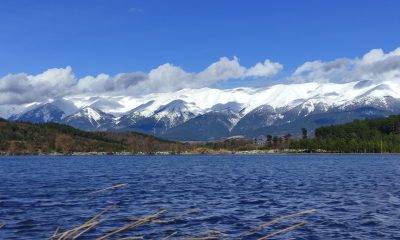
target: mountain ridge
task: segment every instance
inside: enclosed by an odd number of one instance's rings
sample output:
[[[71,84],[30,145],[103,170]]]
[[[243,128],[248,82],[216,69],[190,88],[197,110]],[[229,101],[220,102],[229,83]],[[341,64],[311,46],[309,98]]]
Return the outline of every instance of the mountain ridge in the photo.
[[[185,89],[172,93],[161,93],[146,95],[139,98],[122,98],[114,97],[97,99],[93,98],[88,100],[76,98],[63,101],[69,101],[79,107],[78,111],[69,115],[65,114],[61,108],[50,103],[43,103],[35,108],[14,116],[8,119],[15,121],[47,122],[51,121],[63,123],[85,130],[94,131],[119,131],[132,130],[173,139],[186,140],[212,140],[237,135],[256,136],[256,134],[265,134],[260,129],[282,132],[284,128],[293,129],[288,125],[297,125],[304,119],[304,127],[308,127],[312,131],[315,127],[322,126],[326,123],[343,122],[341,115],[347,115],[346,119],[350,121],[363,117],[379,117],[400,112],[400,93],[393,89],[400,89],[400,84],[393,81],[375,83],[369,80],[361,80],[356,82],[342,83],[311,83],[280,84],[262,88],[252,88],[216,89],[209,88],[193,89]],[[310,115],[321,116],[321,120],[315,119],[317,124],[307,124]],[[54,110],[54,116],[49,116],[42,112],[47,109]],[[368,108],[370,114],[360,114],[357,110]],[[107,111],[107,106],[123,106],[112,109]],[[103,110],[100,103],[105,103]]]

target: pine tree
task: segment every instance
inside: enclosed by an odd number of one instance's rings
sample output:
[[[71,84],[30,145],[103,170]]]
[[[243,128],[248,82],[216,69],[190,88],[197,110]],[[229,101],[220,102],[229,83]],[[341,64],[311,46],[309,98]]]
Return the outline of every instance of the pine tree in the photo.
[[[302,128],[301,130],[302,134],[302,139],[307,139],[308,137],[308,130],[306,128]]]

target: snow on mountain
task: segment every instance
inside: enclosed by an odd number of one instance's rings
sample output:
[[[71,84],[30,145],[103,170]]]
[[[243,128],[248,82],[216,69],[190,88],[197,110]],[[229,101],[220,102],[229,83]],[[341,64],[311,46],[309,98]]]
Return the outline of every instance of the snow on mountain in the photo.
[[[380,97],[389,96],[396,98],[400,98],[400,92],[395,90],[400,88],[399,83],[389,82],[378,84],[363,80],[358,82],[342,83],[314,83],[280,84],[262,88],[245,88],[223,89],[199,88],[201,89],[183,89],[179,91],[170,93],[153,93],[139,98],[131,97],[113,97],[112,101],[116,103],[112,112],[117,113],[132,112],[131,110],[137,108],[136,115],[139,111],[141,116],[146,117],[152,116],[161,107],[176,100],[180,100],[189,103],[206,112],[212,110],[214,106],[232,103],[239,105],[243,108],[243,113],[246,114],[262,105],[268,105],[276,109],[280,108],[291,109],[308,101],[311,108],[311,102],[322,102],[325,107],[336,107],[344,104],[350,101],[367,95]],[[77,106],[83,102],[89,102],[81,99],[70,99],[77,102]],[[95,107],[106,112],[108,107],[104,107],[104,110],[100,104]]]
[[[36,123],[56,122],[60,122],[66,115],[65,112],[56,106],[50,103],[45,104],[17,115],[14,115],[9,118],[10,120],[21,121]]]
[[[225,110],[207,112],[201,115],[199,115],[183,123],[172,128],[165,132],[163,136],[167,138],[173,139],[186,140],[215,140],[230,135],[233,128],[237,122],[240,118],[240,113],[227,109],[223,109]]]
[[[276,109],[280,108],[291,109],[301,104],[307,107],[304,103],[308,101],[308,107],[311,107],[311,102],[322,102],[326,107],[340,106],[353,100],[369,96],[381,98],[385,96],[391,96],[395,98],[400,98],[400,84],[394,81],[379,83],[375,83],[368,80],[362,80],[357,82],[343,83],[319,83],[313,82],[307,83],[285,84],[280,84],[262,88],[251,88],[217,89],[206,88],[194,89],[183,89],[177,92],[159,93],[155,93],[139,97],[73,97],[63,100],[74,104],[76,108],[71,111],[87,106],[91,106],[96,109],[115,115],[123,115],[131,113],[145,117],[150,117],[163,106],[168,104],[177,100],[190,104],[193,109],[198,112],[207,112],[220,105],[229,104],[235,104],[243,109],[244,114],[248,113],[262,105],[268,105]],[[53,103],[59,107],[69,115],[71,110],[68,111],[55,102]]]
[[[226,125],[229,131],[233,131],[232,130],[237,124],[244,115],[244,107],[242,104],[235,102],[227,102],[229,103],[222,104],[220,103],[215,105],[211,108],[211,112],[216,112],[225,115],[225,119]]]
[[[147,114],[142,112],[145,112],[147,107],[154,103],[154,101],[150,101],[148,102],[140,105],[131,110],[124,114],[120,114],[123,115],[117,118],[116,119],[116,129],[122,129],[127,128],[133,125],[142,119],[144,119]]]
[[[85,130],[132,130],[161,135],[166,134],[173,137],[173,133],[182,136],[189,136],[191,128],[198,128],[196,134],[200,134],[199,131],[206,131],[203,138],[218,130],[218,136],[233,133],[243,134],[250,130],[279,126],[296,122],[300,119],[319,114],[326,114],[334,112],[353,111],[359,108],[368,107],[381,111],[380,114],[389,113],[400,113],[400,83],[393,81],[387,81],[378,83],[368,80],[361,80],[356,82],[340,83],[319,83],[315,82],[286,84],[280,84],[262,88],[211,89],[212,88],[186,89],[169,93],[155,93],[139,97],[120,96],[104,97],[73,97],[59,101],[55,101],[50,105],[40,104],[36,106],[30,105],[23,113],[11,118],[15,120],[26,119],[33,122],[60,121]],[[325,121],[316,119],[317,122],[333,122],[333,120]],[[61,112],[49,108],[49,105],[61,111]],[[29,112],[29,118],[21,116]],[[177,133],[185,130],[185,134]],[[359,113],[353,116],[361,116]],[[214,127],[218,125],[221,129]]]
[[[182,100],[175,100],[167,104],[160,106],[154,113],[153,117],[160,121],[165,121],[168,128],[175,126],[205,112],[193,103],[188,103]]]
[[[4,105],[0,105],[0,118],[8,119],[9,118],[14,118],[21,114],[22,112],[27,111],[27,108],[23,106],[15,105],[10,105],[6,104]]]
[[[71,101],[62,98],[55,101],[49,102],[53,105],[57,107],[63,111],[66,115],[69,115],[75,113],[77,110],[78,112],[78,107]]]
[[[164,133],[169,129],[185,122],[192,118],[204,113],[204,111],[192,103],[188,103],[182,100],[174,100],[164,105],[159,106],[156,110],[152,111],[148,110],[150,109],[155,101],[150,101],[135,108],[124,115],[117,120],[118,122],[117,129],[129,129],[137,131],[142,131],[155,134],[160,134]]]
[[[63,123],[69,124],[74,127],[86,130],[106,130],[110,128],[114,125],[115,118],[113,115],[105,113],[102,111],[89,106],[87,106],[82,108],[77,112],[71,115],[70,115],[63,119]]]

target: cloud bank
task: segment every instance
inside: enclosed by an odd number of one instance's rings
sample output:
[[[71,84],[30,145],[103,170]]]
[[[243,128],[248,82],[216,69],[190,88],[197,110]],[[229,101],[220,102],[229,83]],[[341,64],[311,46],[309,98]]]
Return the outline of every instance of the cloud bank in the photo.
[[[34,76],[23,73],[17,74],[10,74],[0,79],[0,105],[5,104],[24,104],[58,99],[63,97],[78,96],[138,96],[151,93],[176,91],[185,88],[193,88],[210,87],[219,82],[234,79],[270,77],[275,75],[283,69],[281,64],[266,60],[262,63],[258,63],[252,67],[248,68],[241,65],[236,57],[232,59],[222,57],[202,71],[197,73],[191,73],[184,70],[180,67],[167,63],[153,69],[147,73],[143,72],[122,73],[112,76],[103,73],[96,76],[87,76],[80,79],[76,78],[71,67],[50,69],[40,74]]]
[[[326,62],[318,61],[307,62],[298,67],[290,77],[291,80],[295,82],[348,82],[362,80],[371,80],[381,82],[387,80],[400,80],[400,47],[391,52],[386,53],[381,49],[373,49],[360,58],[350,59],[346,58],[336,59],[335,60]]]
[[[184,88],[193,88],[212,87],[219,83],[230,80],[260,78],[271,78],[277,75],[283,68],[281,64],[267,59],[250,67],[245,67],[241,65],[236,57],[231,58],[223,57],[199,72],[188,72],[178,66],[168,63],[159,66],[147,72],[120,73],[113,76],[103,73],[96,76],[88,76],[79,78],[75,76],[71,67],[49,69],[39,75],[29,75],[25,73],[10,74],[0,78],[0,113],[4,112],[8,115],[21,108],[38,102],[59,101],[63,98],[86,97],[99,97],[105,99],[109,97],[139,97],[146,94],[177,91]],[[297,83],[304,82],[347,82],[363,80],[369,80],[380,82],[388,80],[395,81],[400,81],[400,47],[386,54],[382,49],[375,49],[371,50],[361,57],[352,59],[348,58],[342,58],[329,61],[314,61],[306,62],[282,79]]]

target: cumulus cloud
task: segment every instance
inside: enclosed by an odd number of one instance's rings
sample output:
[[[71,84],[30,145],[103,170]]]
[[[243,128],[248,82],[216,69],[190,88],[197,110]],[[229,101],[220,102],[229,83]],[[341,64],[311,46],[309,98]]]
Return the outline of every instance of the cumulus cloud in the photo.
[[[138,84],[139,82],[144,81],[148,79],[148,75],[142,72],[136,72],[132,73],[125,73],[117,74],[116,76],[112,77],[108,75],[103,73],[96,76],[88,76],[81,78],[78,82],[76,86],[76,93],[86,94],[89,93],[96,93],[113,92],[118,93]]]
[[[170,64],[166,64],[162,65],[157,68],[150,71],[147,80],[139,83],[134,87],[142,93],[166,91],[173,91],[185,88],[196,88],[212,86],[214,84],[221,81],[227,81],[231,79],[240,79],[252,77],[270,77],[278,73],[282,69],[282,65],[266,60],[263,64],[259,63],[248,69],[240,64],[237,57],[230,59],[222,56],[218,61],[213,63],[202,71],[197,73],[190,73],[177,66]],[[255,68],[260,71],[253,70]],[[132,89],[133,92],[136,89]]]
[[[197,88],[211,86],[216,83],[222,81],[227,81],[231,79],[238,79],[256,77],[270,77],[278,73],[282,68],[281,64],[272,62],[269,60],[265,60],[264,63],[257,63],[254,67],[248,68],[241,66],[237,57],[230,59],[222,56],[218,61],[213,63],[203,70],[197,73],[188,72],[178,66],[168,63],[159,66],[151,70],[147,73],[142,72],[126,73],[119,74],[113,77],[106,74],[100,74],[97,76],[88,76],[79,80],[77,86],[77,93],[85,94],[90,93],[98,94],[101,93],[106,93],[114,95],[130,95],[132,96],[157,92],[163,92],[174,91],[186,88]]]
[[[96,76],[88,76],[78,79],[75,76],[70,66],[63,68],[53,68],[37,75],[29,75],[24,73],[18,74],[10,74],[0,79],[0,105],[9,104],[28,104],[34,102],[40,102],[59,99],[63,97],[84,96],[90,97],[113,96],[138,96],[151,93],[160,92],[175,91],[184,88],[196,88],[212,86],[218,82],[233,79],[268,77],[275,75],[282,69],[282,65],[278,63],[272,62],[268,59],[249,68],[240,65],[238,58],[234,57],[231,59],[224,57],[208,66],[202,71],[195,73],[188,72],[178,66],[167,63],[159,66],[151,70],[147,73],[143,72],[121,73],[113,76],[103,73]]]
[[[269,60],[267,59],[263,62],[265,63],[258,63],[254,66],[247,70],[246,75],[247,76],[261,77],[268,76],[276,75],[278,73],[283,69],[283,66],[281,64],[272,62]]]
[[[307,62],[298,67],[290,77],[290,79],[296,82],[348,82],[362,80],[371,80],[379,82],[387,80],[400,80],[400,48],[396,48],[394,51],[386,53],[381,49],[374,49],[365,54],[363,57],[354,59],[344,58],[326,62],[318,61]]]
[[[192,88],[211,87],[225,81],[242,79],[261,78],[273,77],[283,69],[282,65],[267,59],[252,66],[248,67],[241,65],[237,57],[230,58],[223,57],[198,72],[188,72],[178,66],[168,63],[159,66],[147,72],[120,73],[113,76],[103,73],[96,76],[86,76],[79,79],[74,75],[71,67],[49,69],[39,75],[31,75],[24,73],[6,75],[0,79],[0,114],[6,109],[20,109],[20,106],[25,106],[37,102],[56,101],[64,97],[69,98],[79,98],[84,97],[89,100],[93,97],[104,100],[95,103],[99,105],[106,106],[111,109],[117,107],[113,102],[105,102],[107,98],[128,96],[137,97],[145,94],[175,91],[185,88]],[[287,78],[293,82],[346,82],[364,80],[382,81],[391,80],[400,80],[400,47],[386,54],[382,49],[373,49],[360,58],[342,58],[329,61],[310,61],[301,65],[291,74]]]
[[[56,68],[50,69],[40,74],[34,76],[23,73],[20,74],[8,75],[0,79],[0,104],[20,104],[38,101],[45,101],[49,99],[55,99],[63,96],[69,93],[69,90],[76,85],[76,79],[70,66],[63,68]]]

